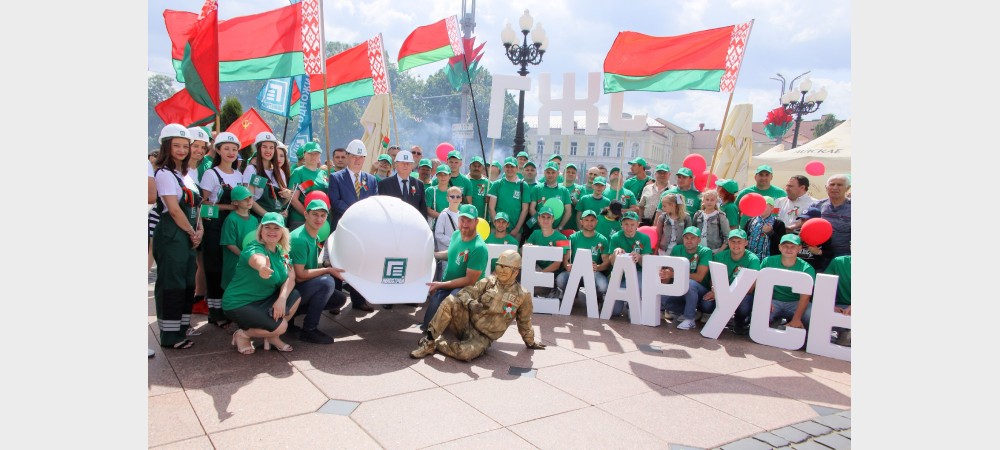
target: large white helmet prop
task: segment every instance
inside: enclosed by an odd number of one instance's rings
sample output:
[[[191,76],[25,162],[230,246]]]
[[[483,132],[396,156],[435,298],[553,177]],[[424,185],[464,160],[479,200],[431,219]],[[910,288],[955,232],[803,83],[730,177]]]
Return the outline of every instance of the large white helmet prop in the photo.
[[[327,240],[327,251],[333,266],[345,269],[344,278],[372,304],[423,303],[429,292],[428,282],[432,281],[435,266],[433,235],[422,215],[410,205],[395,197],[387,196],[374,196],[362,200],[350,206],[340,220],[336,229]]]

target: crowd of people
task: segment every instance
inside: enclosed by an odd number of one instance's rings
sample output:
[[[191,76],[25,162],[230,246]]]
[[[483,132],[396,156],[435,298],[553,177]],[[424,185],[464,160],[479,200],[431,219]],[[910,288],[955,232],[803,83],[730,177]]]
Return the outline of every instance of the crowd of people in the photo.
[[[771,185],[773,169],[765,165],[756,168],[753,184],[740,190],[736,180],[719,180],[714,187],[697,191],[690,168],[679,168],[672,186],[669,164],[650,165],[641,157],[628,162],[631,177],[625,178],[620,167],[590,166],[581,181],[575,164],[561,165],[561,155],[552,155],[540,170],[525,152],[489,164],[477,155],[465,166],[461,152],[451,151],[444,162],[425,158],[419,145],[406,150],[393,145],[373,163],[370,173],[362,170],[368,151],[359,139],[333,151],[330,159],[322,163],[319,144],[309,143],[299,148],[293,164],[286,146],[268,132],[258,133],[252,145],[225,131],[211,136],[205,130],[169,124],[160,132],[160,148],[150,153],[150,253],[158,268],[154,291],[161,346],[183,350],[194,345],[191,313],[207,314],[208,322],[232,333],[232,344],[243,355],[255,352],[254,339],[262,339],[266,350],[293,351],[281,338],[294,330],[300,342],[330,344],[334,339],[317,328],[323,310],[337,315],[349,298],[353,308],[369,312],[375,310],[322,255],[325,238],[354,203],[375,195],[390,195],[410,204],[424,217],[433,233],[438,267],[431,284],[421,329],[429,333],[421,343],[425,355],[442,330],[426,331],[449,298],[464,297],[483,280],[489,261],[486,244],[554,246],[562,248],[562,259],[537,262],[533,270],[553,273],[555,284],[532,294],[562,298],[578,249],[590,250],[599,304],[608,290],[608,276],[617,258],[632,258],[641,274],[643,254],[678,256],[690,261],[689,289],[684,295],[661,297],[663,316],[681,330],[696,329],[698,319],[715,311],[713,285],[708,269],[710,260],[726,265],[730,283],[742,268],[758,269],[770,267],[807,273],[828,273],[840,276],[835,311],[850,315],[850,176],[837,174],[826,181],[827,198],[818,201],[808,195],[809,178],[796,174],[783,189]],[[808,327],[811,297],[780,286],[773,291],[771,326]],[[805,222],[822,217],[832,225],[833,235],[821,245],[804,244],[798,234]],[[763,215],[741,215],[739,201],[750,192],[763,195],[767,205]],[[746,335],[753,290],[731,318],[733,332]],[[660,270],[660,281],[671,283],[675,274],[669,268]],[[476,230],[481,219],[491,226],[485,240]],[[849,346],[849,330],[838,330],[837,342]],[[613,315],[628,315],[624,302],[615,302]],[[329,201],[306,200],[313,191],[324,192]],[[239,150],[250,144],[254,153],[244,161]],[[293,322],[304,315],[301,327]]]

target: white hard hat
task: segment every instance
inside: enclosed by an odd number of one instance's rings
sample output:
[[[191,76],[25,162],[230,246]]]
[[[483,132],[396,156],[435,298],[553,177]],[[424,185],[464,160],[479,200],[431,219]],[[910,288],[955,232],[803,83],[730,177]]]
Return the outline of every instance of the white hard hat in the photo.
[[[216,147],[224,143],[232,143],[236,144],[238,148],[242,148],[241,143],[236,135],[232,133],[228,132],[221,132],[216,136],[215,143]]]
[[[343,278],[369,301],[376,304],[421,303],[425,301],[429,291],[428,282],[432,281],[435,263],[434,256],[434,237],[422,215],[410,205],[395,197],[389,196],[372,196],[352,204],[341,218],[336,229],[327,240],[326,246],[332,266],[344,269]]]
[[[355,139],[350,142],[346,148],[346,152],[349,154],[359,156],[367,156],[367,152],[366,148],[364,144],[361,140]]]
[[[162,128],[160,133],[159,142],[162,143],[164,139],[176,137],[181,137],[186,138],[190,140],[193,138],[187,128],[179,124],[172,123],[166,125]]]
[[[288,147],[283,143],[279,141],[276,143],[277,148],[288,150]]]
[[[279,142],[276,138],[272,133],[265,131],[261,131],[263,132],[258,133],[255,139],[254,146],[263,142],[274,142],[277,147],[278,142]]]
[[[413,163],[414,161],[413,157],[411,152],[407,150],[400,150],[396,155],[395,162]]]
[[[207,144],[210,144],[210,140],[209,136],[202,128],[198,127],[193,127],[188,129],[191,137],[192,143],[197,140],[201,140]]]

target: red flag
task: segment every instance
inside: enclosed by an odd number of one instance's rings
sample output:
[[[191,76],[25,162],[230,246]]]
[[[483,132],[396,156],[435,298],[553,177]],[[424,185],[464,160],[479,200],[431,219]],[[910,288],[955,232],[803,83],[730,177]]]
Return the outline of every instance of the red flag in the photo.
[[[220,104],[219,66],[218,9],[217,0],[206,0],[201,12],[190,29],[184,51],[181,68],[189,96],[200,105],[217,112]]]
[[[235,134],[241,143],[246,143],[245,147],[251,145],[256,138],[257,134],[263,131],[273,132],[270,128],[252,106],[248,111],[230,125],[225,131]]]
[[[307,180],[298,185],[298,190],[300,191],[304,194],[315,185],[315,181],[313,180]]]
[[[215,112],[198,103],[194,100],[186,89],[182,89],[168,99],[163,101],[156,105],[154,109],[158,116],[166,123],[174,123],[181,124],[188,127],[210,123],[214,120]]]

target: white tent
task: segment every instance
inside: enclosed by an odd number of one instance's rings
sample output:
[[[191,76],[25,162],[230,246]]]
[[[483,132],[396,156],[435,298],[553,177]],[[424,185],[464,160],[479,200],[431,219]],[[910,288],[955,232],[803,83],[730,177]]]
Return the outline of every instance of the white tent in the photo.
[[[851,172],[851,121],[847,120],[834,129],[807,143],[792,149],[785,149],[782,143],[757,156],[752,157],[751,165],[753,169],[765,163],[774,169],[772,185],[783,188],[791,176],[804,175],[810,179],[809,195],[818,199],[826,198],[825,185],[827,178],[835,174],[847,174]],[[817,176],[809,175],[804,168],[812,161],[820,161],[825,167],[825,174]],[[747,185],[755,184],[752,173],[748,176]]]

